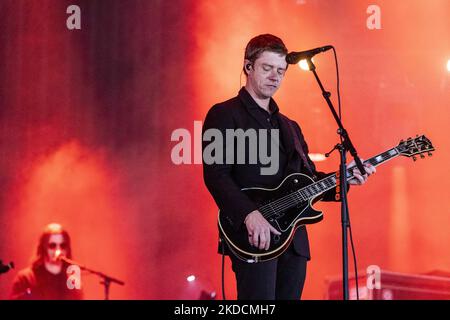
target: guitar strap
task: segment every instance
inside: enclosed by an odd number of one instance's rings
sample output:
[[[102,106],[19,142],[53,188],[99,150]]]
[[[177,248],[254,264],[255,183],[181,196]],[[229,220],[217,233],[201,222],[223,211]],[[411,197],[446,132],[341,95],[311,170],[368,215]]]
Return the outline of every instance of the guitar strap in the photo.
[[[301,148],[300,138],[292,123],[289,119],[285,119],[285,122],[287,122],[291,131],[294,142],[294,145],[296,150],[300,155],[305,166],[314,180],[316,180],[317,177],[304,152],[302,146]]]

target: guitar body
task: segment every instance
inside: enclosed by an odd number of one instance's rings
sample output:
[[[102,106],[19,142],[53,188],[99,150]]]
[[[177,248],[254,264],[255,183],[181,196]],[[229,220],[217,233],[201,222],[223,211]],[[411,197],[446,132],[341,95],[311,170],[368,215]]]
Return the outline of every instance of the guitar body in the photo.
[[[253,202],[257,204],[259,209],[271,225],[281,233],[281,235],[275,235],[271,232],[271,238],[269,250],[262,250],[250,245],[247,230],[245,225],[235,226],[228,216],[226,212],[219,211],[218,223],[221,235],[231,251],[239,258],[248,262],[257,262],[266,261],[275,258],[281,254],[287,249],[293,238],[296,229],[301,225],[317,223],[323,219],[323,213],[312,208],[312,204],[320,200],[320,195],[310,200],[302,201],[293,206],[289,206],[285,201],[277,200],[289,195],[298,190],[315,182],[309,176],[298,173],[294,173],[285,178],[279,186],[273,189],[257,188],[258,187],[241,189]]]

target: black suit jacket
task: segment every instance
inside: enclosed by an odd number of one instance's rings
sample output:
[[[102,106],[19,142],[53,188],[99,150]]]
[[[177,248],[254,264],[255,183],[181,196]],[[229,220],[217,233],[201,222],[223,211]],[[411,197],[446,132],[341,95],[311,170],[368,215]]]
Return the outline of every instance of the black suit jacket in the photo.
[[[209,129],[217,129],[221,131],[224,138],[226,129],[273,129],[275,122],[275,127],[279,127],[280,132],[279,157],[280,161],[278,174],[272,175],[261,175],[260,169],[265,166],[260,163],[252,164],[230,164],[203,164],[204,181],[220,210],[228,213],[236,226],[240,226],[245,219],[246,215],[258,208],[240,189],[248,187],[256,187],[273,188],[279,185],[284,178],[291,173],[298,172],[316,176],[320,178],[327,174],[316,171],[314,164],[308,157],[308,147],[298,124],[280,113],[275,101],[271,99],[269,108],[274,112],[271,114],[259,107],[248,92],[243,87],[237,96],[227,101],[214,105],[208,112],[203,125],[203,132]],[[303,225],[297,230],[293,240],[294,249],[299,254],[310,259],[310,254],[308,238],[306,229]],[[335,201],[335,188],[324,194],[323,201]],[[207,145],[211,142],[203,142],[203,150]],[[245,150],[248,156],[248,143]],[[303,152],[304,158],[299,152]],[[304,159],[309,163],[306,165]]]

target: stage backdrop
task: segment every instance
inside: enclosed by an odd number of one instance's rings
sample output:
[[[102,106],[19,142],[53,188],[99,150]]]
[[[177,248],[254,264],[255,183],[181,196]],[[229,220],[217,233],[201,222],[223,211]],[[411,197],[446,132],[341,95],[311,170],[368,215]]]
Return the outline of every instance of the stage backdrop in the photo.
[[[245,45],[251,37],[263,33],[272,33],[282,38],[290,50],[298,51],[331,44],[337,49],[340,72],[343,121],[362,157],[367,158],[396,145],[400,139],[425,133],[438,149],[432,157],[414,162],[407,158],[396,159],[379,168],[377,174],[362,188],[353,187],[348,198],[359,269],[364,273],[369,264],[397,272],[422,273],[434,270],[450,271],[449,243],[450,117],[450,2],[446,0],[370,1],[284,0],[215,1],[23,0],[0,0],[0,260],[16,262],[16,269],[0,276],[0,299],[7,299],[12,281],[18,269],[26,267],[35,249],[40,232],[50,222],[62,223],[72,235],[74,258],[88,266],[125,281],[125,286],[111,285],[111,299],[197,299],[202,291],[215,291],[221,299],[221,258],[217,253],[216,205],[204,186],[201,164],[174,164],[171,157],[173,131],[185,127],[192,135],[192,150],[201,138],[195,134],[194,121],[202,121],[211,105],[235,95],[245,80],[241,73]],[[337,143],[336,126],[312,74],[291,66],[276,97],[283,113],[299,122],[313,153],[326,153]],[[324,221],[308,228],[312,251],[303,298],[322,299],[326,290],[325,279],[341,273],[340,205],[336,203],[317,205],[326,212]],[[317,71],[337,106],[335,65],[331,50],[315,57]],[[96,275],[82,275],[87,299],[103,299],[103,290]],[[225,278],[227,298],[236,298],[234,276],[226,259]],[[334,154],[327,160],[316,164],[323,171],[337,171],[338,155]],[[186,276],[196,275],[196,281],[187,283]]]

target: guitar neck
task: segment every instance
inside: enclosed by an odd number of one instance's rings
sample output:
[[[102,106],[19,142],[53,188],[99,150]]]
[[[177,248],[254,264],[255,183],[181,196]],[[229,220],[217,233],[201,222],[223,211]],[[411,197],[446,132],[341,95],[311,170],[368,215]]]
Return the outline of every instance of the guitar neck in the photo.
[[[396,157],[400,154],[397,150],[396,148],[391,148],[393,149],[388,150],[373,157],[363,162],[364,164],[368,163],[376,167]],[[347,181],[348,181],[353,178],[352,170],[356,167],[356,165],[347,169]]]
[[[320,180],[305,187],[294,192],[298,202],[306,201],[315,197],[318,195],[336,187],[337,181],[337,174],[335,173],[330,175],[325,178]],[[380,165],[396,157],[400,154],[397,148],[392,148],[369,159],[364,161],[364,163],[369,163],[375,167]],[[354,177],[352,172],[356,165],[351,167],[347,168],[346,172],[347,176],[347,181],[351,180]]]

